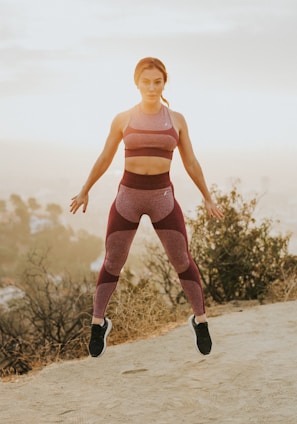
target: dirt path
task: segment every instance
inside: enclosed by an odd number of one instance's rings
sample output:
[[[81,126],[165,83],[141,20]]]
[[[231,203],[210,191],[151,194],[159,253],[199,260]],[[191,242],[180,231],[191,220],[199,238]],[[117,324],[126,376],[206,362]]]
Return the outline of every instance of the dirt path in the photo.
[[[51,365],[35,375],[30,375],[9,383],[0,383],[1,422],[15,424],[67,423],[86,424],[179,424],[183,423],[192,424],[224,423],[237,424],[295,424],[297,415],[297,301],[255,307],[209,319],[213,342],[213,350],[210,356],[204,357],[194,349],[192,332],[186,325],[171,331],[165,335],[146,340],[108,348],[103,357],[97,359],[91,358]]]

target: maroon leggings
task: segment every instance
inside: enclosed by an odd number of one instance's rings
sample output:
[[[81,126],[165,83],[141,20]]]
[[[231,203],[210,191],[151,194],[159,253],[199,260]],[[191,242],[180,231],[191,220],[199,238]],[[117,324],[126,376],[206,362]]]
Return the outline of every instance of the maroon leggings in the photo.
[[[140,175],[125,171],[118,190],[116,198],[111,207],[108,221],[106,239],[106,253],[102,267],[99,273],[94,300],[94,317],[99,318],[105,317],[105,311],[111,296],[116,287],[120,272],[126,261],[132,241],[135,235],[142,215],[147,214],[150,218],[153,226],[162,243],[170,261],[174,267],[179,277],[183,289],[195,315],[203,315],[205,311],[203,292],[198,269],[191,256],[188,249],[188,243],[184,219],[181,209],[174,196],[173,187],[168,173],[156,175]]]

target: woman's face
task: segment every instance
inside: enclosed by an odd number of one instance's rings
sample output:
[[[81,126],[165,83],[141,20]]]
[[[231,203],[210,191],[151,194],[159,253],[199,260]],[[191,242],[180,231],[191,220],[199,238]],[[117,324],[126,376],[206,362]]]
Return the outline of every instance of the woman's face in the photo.
[[[160,100],[160,98],[164,89],[165,84],[163,75],[161,71],[156,68],[146,69],[141,73],[138,84],[138,88],[140,91],[142,98],[142,100],[146,102],[153,103]]]

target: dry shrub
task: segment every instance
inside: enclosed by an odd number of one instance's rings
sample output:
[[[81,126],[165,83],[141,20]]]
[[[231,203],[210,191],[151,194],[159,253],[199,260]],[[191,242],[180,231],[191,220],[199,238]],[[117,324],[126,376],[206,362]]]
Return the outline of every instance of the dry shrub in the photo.
[[[270,284],[267,294],[265,298],[267,301],[274,302],[279,302],[297,300],[297,274],[296,272],[286,276],[285,278],[279,279]]]
[[[158,334],[170,327],[177,325],[182,322],[189,313],[189,306],[185,305],[173,308],[168,308],[168,302],[152,282],[145,279],[141,279],[135,285],[132,281],[131,274],[126,270],[120,278],[117,289],[114,293],[108,307],[107,314],[111,319],[113,323],[113,330],[109,337],[109,344],[117,344]]]

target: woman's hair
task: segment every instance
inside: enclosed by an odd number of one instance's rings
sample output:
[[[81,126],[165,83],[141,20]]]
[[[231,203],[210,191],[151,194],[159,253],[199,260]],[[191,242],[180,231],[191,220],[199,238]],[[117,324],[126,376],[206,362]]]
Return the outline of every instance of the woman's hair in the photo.
[[[164,83],[166,83],[168,78],[168,75],[165,66],[159,59],[152,57],[148,57],[141,59],[137,64],[135,68],[134,75],[134,81],[137,86],[142,72],[147,69],[151,69],[155,68],[159,70],[162,74],[164,79]],[[164,103],[169,107],[169,103],[161,94],[161,98]]]

